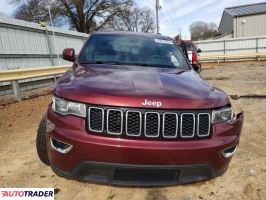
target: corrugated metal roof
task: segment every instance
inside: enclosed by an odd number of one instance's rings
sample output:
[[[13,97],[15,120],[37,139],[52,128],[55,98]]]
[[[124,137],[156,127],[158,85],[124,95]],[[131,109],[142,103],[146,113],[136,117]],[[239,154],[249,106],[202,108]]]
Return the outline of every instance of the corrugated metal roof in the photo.
[[[261,14],[266,13],[266,2],[262,2],[264,3],[251,4],[239,6],[233,7],[225,8],[225,12],[226,12],[233,17],[242,16],[250,15]]]

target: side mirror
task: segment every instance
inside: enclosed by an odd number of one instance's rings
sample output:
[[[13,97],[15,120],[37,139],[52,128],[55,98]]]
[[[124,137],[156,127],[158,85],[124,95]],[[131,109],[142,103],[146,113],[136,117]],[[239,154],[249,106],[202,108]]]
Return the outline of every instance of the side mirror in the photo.
[[[197,72],[200,73],[201,69],[201,64],[192,64],[193,69]]]
[[[63,50],[63,59],[68,61],[73,62],[75,61],[75,50],[72,48],[67,48]]]
[[[203,51],[200,49],[201,48],[197,49],[197,53],[201,53]]]

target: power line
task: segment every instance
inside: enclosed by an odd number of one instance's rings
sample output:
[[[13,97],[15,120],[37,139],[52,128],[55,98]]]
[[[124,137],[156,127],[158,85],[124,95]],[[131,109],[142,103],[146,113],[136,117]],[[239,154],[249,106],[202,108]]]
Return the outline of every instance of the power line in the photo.
[[[157,34],[160,33],[161,26],[160,28],[160,22],[163,22],[168,27],[173,30],[176,29],[172,27],[172,23],[170,23],[168,22],[170,21],[165,18],[169,18],[164,15],[166,14],[159,13],[159,11],[162,7],[161,8],[159,0],[148,0],[153,3],[152,4],[154,7],[155,5],[156,15],[156,30]],[[172,16],[174,14],[170,13],[168,13],[167,14],[169,17],[169,14]]]
[[[179,30],[177,27],[179,26],[172,26],[175,25],[168,20],[169,16],[172,18],[173,18],[173,13],[170,13],[172,12],[165,14],[167,13],[161,14],[163,13],[159,13],[159,11],[162,7],[161,8],[159,0],[149,0],[151,7],[155,7],[156,13],[156,32],[159,33],[160,33],[160,28],[161,30],[160,23],[164,23],[168,28],[169,26],[169,29],[174,30],[178,29]],[[158,18],[158,22],[157,20]]]
[[[160,16],[161,21],[162,23],[166,24],[166,26],[170,29],[176,33],[174,34],[179,34],[181,37],[182,33],[182,27],[183,29],[182,25],[180,28],[180,23],[179,25],[175,19],[174,21],[175,17],[174,12],[170,11],[172,12],[162,12]]]

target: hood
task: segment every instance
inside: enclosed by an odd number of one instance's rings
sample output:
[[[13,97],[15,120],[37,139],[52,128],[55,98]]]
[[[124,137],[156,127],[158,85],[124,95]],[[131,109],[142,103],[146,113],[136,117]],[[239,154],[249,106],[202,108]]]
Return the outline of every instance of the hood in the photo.
[[[176,109],[198,109],[220,107],[228,104],[227,96],[221,91],[210,86],[208,82],[202,79],[201,76],[192,70],[187,71],[183,71],[176,69],[167,69],[147,67],[129,66],[103,65],[90,65],[80,66],[73,70],[68,72],[60,78],[54,91],[55,95],[57,95],[72,100],[95,104],[119,106],[132,107],[150,107]]]

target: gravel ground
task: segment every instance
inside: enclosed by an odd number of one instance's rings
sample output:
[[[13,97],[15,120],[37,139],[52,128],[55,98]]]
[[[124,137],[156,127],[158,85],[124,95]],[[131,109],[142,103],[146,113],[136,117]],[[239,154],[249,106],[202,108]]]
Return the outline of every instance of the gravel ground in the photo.
[[[40,162],[36,153],[35,142],[36,132],[38,124],[51,100],[51,95],[47,95],[10,104],[0,107],[0,187],[53,187],[61,190],[56,194],[56,199],[102,199],[107,200],[118,199],[173,200],[171,199],[183,200],[206,199],[256,199],[261,200],[266,199],[266,126],[265,122],[266,118],[266,62],[244,62],[242,63],[212,64],[204,65],[202,75],[214,85],[222,89],[230,95],[237,95],[241,97],[237,100],[232,100],[232,104],[236,107],[245,111],[245,118],[239,150],[233,159],[227,172],[223,175],[209,181],[183,185],[167,187],[153,187],[149,188],[133,187],[117,187],[93,183],[68,180],[56,176],[51,169]],[[0,102],[4,102],[4,98],[0,98]]]

